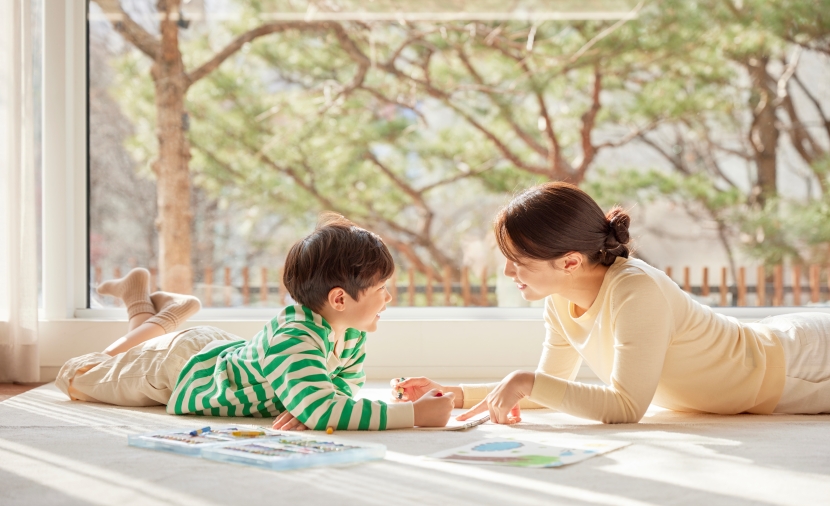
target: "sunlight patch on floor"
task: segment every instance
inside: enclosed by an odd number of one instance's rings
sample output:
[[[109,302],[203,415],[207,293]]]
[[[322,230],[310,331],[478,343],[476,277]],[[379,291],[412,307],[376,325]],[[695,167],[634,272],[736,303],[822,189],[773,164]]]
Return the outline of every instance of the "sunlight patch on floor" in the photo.
[[[6,440],[0,439],[0,469],[6,472],[55,490],[63,494],[94,504],[105,506],[116,504],[123,505],[148,505],[213,506],[218,504],[110,470]]]

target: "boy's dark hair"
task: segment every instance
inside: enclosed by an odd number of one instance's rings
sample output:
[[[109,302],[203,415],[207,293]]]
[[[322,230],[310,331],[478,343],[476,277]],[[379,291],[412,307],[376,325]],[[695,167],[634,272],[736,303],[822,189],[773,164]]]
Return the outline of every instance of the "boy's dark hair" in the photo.
[[[389,251],[379,236],[360,227],[337,213],[325,213],[321,217],[314,232],[292,246],[285,261],[283,282],[293,300],[318,312],[324,307],[329,291],[336,287],[343,288],[353,299],[358,300],[362,292],[374,285],[391,277],[394,272],[394,262]]]

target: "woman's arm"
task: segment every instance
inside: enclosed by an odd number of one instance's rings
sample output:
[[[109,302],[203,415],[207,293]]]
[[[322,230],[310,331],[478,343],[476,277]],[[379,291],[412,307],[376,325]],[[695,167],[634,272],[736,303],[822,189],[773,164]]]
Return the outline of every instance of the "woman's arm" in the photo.
[[[665,358],[672,337],[673,319],[671,308],[654,282],[648,276],[633,276],[615,290],[610,301],[614,355],[610,386],[603,386],[580,383],[553,376],[544,372],[529,373],[518,371],[508,376],[481,402],[458,418],[462,420],[489,409],[493,422],[510,424],[510,414],[520,399],[526,396],[544,406],[577,416],[609,423],[631,423],[639,421],[645,413],[653,397],[660,379]]]
[[[564,379],[571,380],[575,378],[581,364],[581,357],[573,347],[563,336],[559,330],[560,326],[556,320],[556,314],[552,300],[549,296],[546,300],[544,316],[546,333],[541,356],[537,367],[536,372]],[[468,409],[485,399],[500,383],[496,382],[487,384],[461,384],[462,395],[455,398],[463,400],[461,407]],[[520,404],[521,409],[532,409],[545,408],[545,406],[522,397]]]
[[[610,299],[614,354],[610,385],[605,386],[585,384],[558,378],[543,372],[536,372],[530,395],[531,399],[551,408],[577,416],[601,421],[607,423],[629,423],[639,421],[645,413],[654,395],[661,375],[673,328],[673,318],[670,306],[653,280],[646,275],[627,277],[615,288]]]

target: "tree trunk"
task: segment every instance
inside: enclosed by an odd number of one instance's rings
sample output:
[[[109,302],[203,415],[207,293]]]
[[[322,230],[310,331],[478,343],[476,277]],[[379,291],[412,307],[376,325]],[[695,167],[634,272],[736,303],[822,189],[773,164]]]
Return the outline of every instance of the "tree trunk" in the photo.
[[[181,0],[158,0],[158,12],[163,16],[160,24],[161,32],[161,49],[152,69],[157,115],[157,133],[159,144],[159,157],[154,166],[157,179],[157,201],[158,209],[157,226],[159,233],[159,285],[166,291],[189,294],[193,284],[191,241],[191,186],[189,170],[190,150],[186,134],[188,120],[184,105],[184,99],[188,84],[179,48],[177,18]]]
[[[750,59],[747,64],[753,88],[751,92],[750,103],[753,115],[753,120],[750,132],[750,142],[753,147],[757,169],[757,179],[753,193],[758,204],[763,205],[767,199],[777,194],[777,162],[776,158],[779,133],[776,123],[776,103],[777,91],[774,87],[766,71],[767,57]]]

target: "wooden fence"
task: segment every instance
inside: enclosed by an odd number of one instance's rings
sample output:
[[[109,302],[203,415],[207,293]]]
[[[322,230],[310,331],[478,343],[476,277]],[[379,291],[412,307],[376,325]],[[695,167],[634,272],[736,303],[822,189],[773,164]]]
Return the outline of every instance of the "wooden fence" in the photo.
[[[727,267],[720,268],[719,284],[711,286],[709,268],[702,268],[702,281],[700,286],[690,286],[691,271],[687,266],[682,269],[682,281],[677,282],[687,292],[704,297],[711,297],[713,293],[718,294],[718,306],[781,306],[785,305],[800,306],[806,303],[818,304],[826,301],[830,295],[830,277],[827,270],[817,265],[802,266],[798,265],[790,266],[789,284],[785,284],[785,266],[781,264],[769,267],[759,266],[754,268],[754,286],[748,283],[746,266],[737,268],[737,279],[731,285],[728,281],[729,275]],[[673,271],[670,266],[664,270],[669,277],[673,277]],[[822,285],[822,277],[827,282]]]
[[[817,304],[830,300],[830,268],[822,268],[818,265],[785,267],[781,264],[769,267],[758,266],[751,271],[744,266],[737,269],[737,279],[731,280],[726,266],[714,271],[705,266],[701,271],[700,284],[691,285],[692,272],[689,267],[682,267],[678,280],[672,267],[665,268],[665,272],[684,290],[698,297],[702,302],[715,306],[798,306],[808,303]],[[413,306],[494,306],[498,304],[495,285],[491,284],[500,273],[489,272],[486,268],[476,274],[464,266],[454,277],[449,269],[444,270],[439,281],[432,275],[416,274],[415,270],[397,271],[387,286],[392,296],[390,305]],[[218,269],[206,268],[194,284],[194,295],[198,296],[205,307],[263,306],[280,306],[286,303],[287,292],[282,284],[282,269],[252,268],[233,269],[226,267]],[[96,287],[102,280],[121,277],[122,270],[116,267],[105,279],[102,267],[94,267],[92,283]],[[157,290],[157,271],[151,268],[151,290]],[[110,304],[114,302],[109,296],[103,301]],[[746,274],[752,272],[750,280]]]

